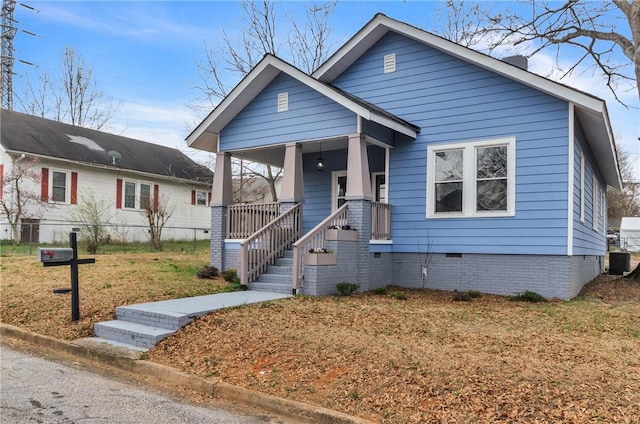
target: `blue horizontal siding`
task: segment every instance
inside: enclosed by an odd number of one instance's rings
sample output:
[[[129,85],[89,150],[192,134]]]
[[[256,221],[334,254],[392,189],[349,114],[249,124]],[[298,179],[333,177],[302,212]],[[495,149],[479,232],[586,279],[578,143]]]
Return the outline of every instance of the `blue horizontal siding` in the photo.
[[[595,160],[585,141],[583,132],[577,123],[575,132],[574,149],[574,176],[573,180],[574,194],[573,201],[574,209],[573,216],[574,220],[573,243],[573,255],[590,255],[603,256],[606,252],[606,229],[603,217],[599,215],[599,211],[594,211],[593,199],[592,195],[594,180],[598,181],[598,187],[603,188],[603,180],[595,166]],[[585,158],[584,193],[584,222],[580,221],[581,210],[581,189],[580,177],[581,165],[581,152]],[[598,220],[597,230],[593,229],[594,218]],[[598,203],[603,201],[598,189]]]
[[[419,126],[422,131],[416,140],[396,142],[390,152],[389,201],[392,205],[393,252],[420,252],[429,238],[433,253],[566,254],[567,243],[568,163],[568,104],[563,101],[399,35],[391,33],[385,36],[333,82],[337,86],[385,109]],[[429,144],[479,140],[513,135],[516,139],[516,216],[501,218],[426,219],[426,151]],[[382,67],[384,54],[396,53],[397,72],[384,74]]]
[[[296,141],[344,135],[357,132],[357,118],[354,113],[284,73],[280,74],[220,132],[220,151],[229,151],[278,144]],[[277,112],[277,97],[280,92],[288,92],[289,110],[284,112]]]

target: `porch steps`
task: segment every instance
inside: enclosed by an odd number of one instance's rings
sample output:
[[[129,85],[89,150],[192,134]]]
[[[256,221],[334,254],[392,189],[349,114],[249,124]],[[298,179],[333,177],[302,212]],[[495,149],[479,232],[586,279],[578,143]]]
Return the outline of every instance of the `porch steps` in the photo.
[[[266,272],[260,275],[256,281],[250,282],[248,286],[249,290],[270,292],[277,293],[290,294],[292,290],[293,260],[293,250],[285,250],[283,257],[277,258],[274,265],[269,265]]]

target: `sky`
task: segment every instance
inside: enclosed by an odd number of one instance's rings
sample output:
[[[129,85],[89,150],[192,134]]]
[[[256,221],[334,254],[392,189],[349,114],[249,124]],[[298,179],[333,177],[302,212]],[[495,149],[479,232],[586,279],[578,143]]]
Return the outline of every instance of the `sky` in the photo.
[[[18,29],[15,39],[14,91],[20,91],[27,76],[43,72],[59,75],[64,48],[72,47],[80,54],[102,92],[119,106],[117,112],[104,130],[111,133],[177,148],[201,163],[210,161],[210,155],[188,148],[184,139],[201,119],[189,104],[202,103],[199,87],[203,85],[195,62],[204,60],[204,44],[213,47],[220,45],[223,31],[232,39],[238,36],[242,20],[242,4],[234,1],[90,1],[22,0],[31,9],[17,5],[14,15]],[[443,15],[437,12],[445,7],[441,1],[340,1],[330,22],[332,27],[331,44],[337,49],[380,11],[388,16],[435,33],[441,31]],[[606,87],[604,79],[589,70],[585,70],[560,81],[606,100],[616,142],[628,152],[633,164],[636,180],[640,181],[640,105],[636,89],[627,90],[619,95],[631,108],[625,108],[616,101]],[[554,59],[553,51],[536,55],[529,61],[529,70],[557,80],[559,72],[549,74]],[[304,9],[305,2],[280,2],[278,8],[284,16],[299,16]],[[567,52],[560,59],[567,67],[575,53]],[[514,8],[519,7],[515,2],[498,2],[499,7]],[[234,85],[240,80],[234,76],[229,84]]]

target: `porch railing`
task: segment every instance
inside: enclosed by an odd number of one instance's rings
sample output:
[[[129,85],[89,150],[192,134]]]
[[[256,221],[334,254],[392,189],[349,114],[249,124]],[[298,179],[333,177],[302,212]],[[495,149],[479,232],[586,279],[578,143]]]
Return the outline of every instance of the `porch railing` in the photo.
[[[315,227],[293,244],[293,283],[292,287],[294,295],[299,290],[301,282],[304,276],[303,272],[304,268],[303,263],[305,253],[314,248],[323,248],[325,241],[325,229],[329,226],[336,225],[340,226],[347,225],[347,214],[348,202],[347,202],[322,221]]]
[[[259,275],[265,271],[268,265],[273,264],[277,258],[283,256],[284,250],[291,246],[300,236],[301,232],[301,205],[297,204],[292,208],[264,226],[244,240],[240,244],[240,278],[242,286],[247,286],[249,282],[257,279]]]
[[[391,205],[387,203],[372,202],[372,230],[371,239],[376,240],[391,240]]]
[[[279,203],[275,202],[274,203],[252,204],[237,204],[228,206],[227,211],[226,234],[226,238],[235,239],[245,239],[275,219],[279,214]]]

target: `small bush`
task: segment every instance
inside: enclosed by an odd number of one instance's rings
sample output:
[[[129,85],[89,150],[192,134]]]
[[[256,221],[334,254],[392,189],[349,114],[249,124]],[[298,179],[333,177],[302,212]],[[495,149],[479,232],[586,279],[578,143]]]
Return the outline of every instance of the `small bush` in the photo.
[[[237,275],[237,270],[235,269],[228,269],[224,271],[223,270],[222,275],[224,280],[228,282],[233,282],[238,278]]]
[[[531,291],[524,291],[526,292],[519,293],[514,296],[510,296],[510,300],[515,301],[524,301],[533,303],[544,302],[546,301],[546,298],[539,294]]]
[[[212,266],[205,266],[197,273],[197,277],[203,279],[212,279],[218,276],[219,272],[217,268]]]
[[[388,294],[393,298],[397,300],[407,300],[407,294],[401,291],[395,291]]]
[[[467,293],[469,292],[462,292],[454,291],[452,299],[454,300],[452,301],[464,301],[468,302],[471,301],[471,296]]]
[[[470,298],[478,298],[482,297],[482,293],[480,291],[474,290],[471,290],[467,291],[467,295],[468,294]]]
[[[373,293],[377,295],[385,295],[389,292],[388,291],[387,287],[378,287],[373,290]]]
[[[359,284],[347,282],[341,282],[336,285],[336,288],[341,295],[344,296],[349,296],[352,294],[360,287]]]

